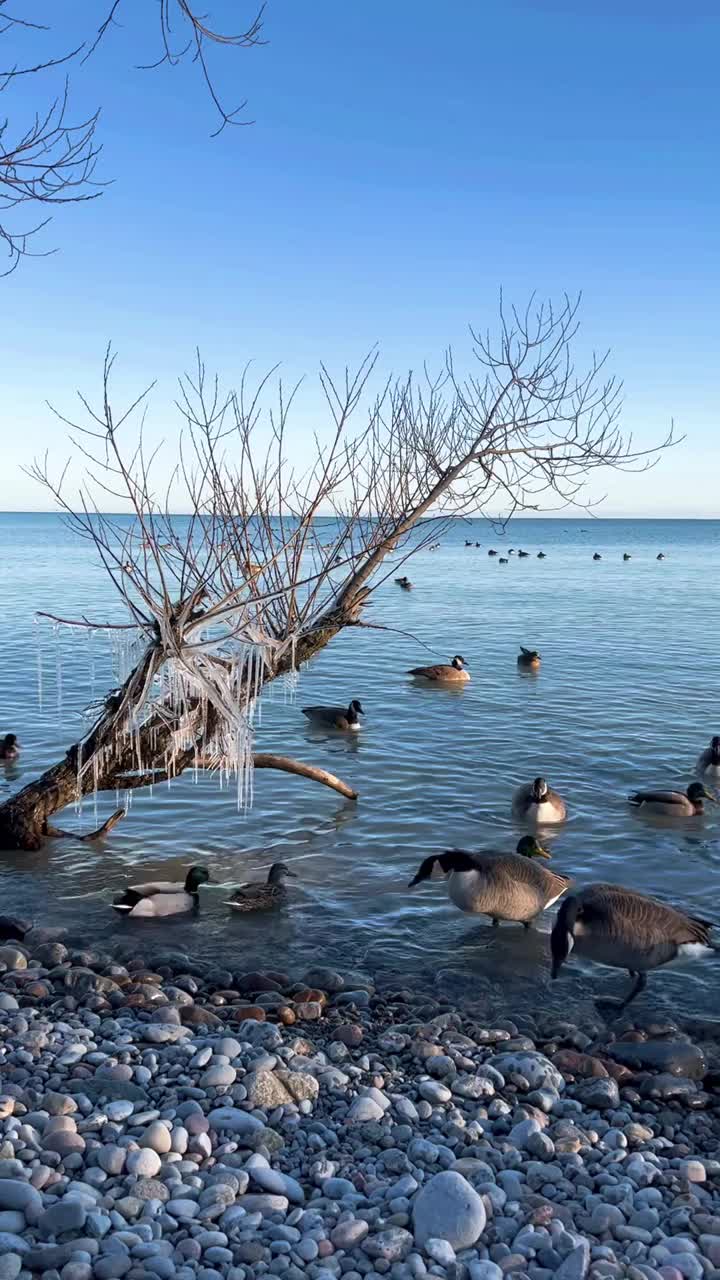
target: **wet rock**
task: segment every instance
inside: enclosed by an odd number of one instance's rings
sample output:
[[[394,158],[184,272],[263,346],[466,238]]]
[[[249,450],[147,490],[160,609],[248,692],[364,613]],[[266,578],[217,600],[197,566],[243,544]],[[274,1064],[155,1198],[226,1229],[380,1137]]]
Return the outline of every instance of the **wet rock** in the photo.
[[[503,1052],[491,1058],[490,1065],[504,1077],[517,1081],[518,1088],[533,1089],[552,1088],[559,1092],[564,1091],[565,1083],[560,1072],[547,1057],[537,1052]]]
[[[706,1073],[707,1066],[704,1054],[698,1046],[682,1040],[650,1040],[632,1043],[619,1040],[607,1047],[606,1054],[625,1066],[639,1070],[650,1070],[680,1076],[694,1080],[701,1080]]]
[[[594,1077],[605,1078],[609,1075],[607,1069],[600,1059],[590,1054],[584,1053],[571,1049],[562,1049],[553,1055],[552,1062],[564,1075],[572,1075],[578,1077]]]
[[[662,1073],[649,1077],[641,1083],[641,1094],[645,1097],[653,1099],[673,1100],[673,1099],[686,1101],[695,1098],[698,1092],[696,1083],[689,1078],[666,1073]]]
[[[574,1089],[575,1095],[585,1108],[603,1110],[619,1107],[620,1099],[619,1090],[617,1082],[610,1078],[605,1079],[594,1079],[588,1080]]]
[[[443,1171],[432,1176],[421,1188],[414,1199],[412,1208],[414,1229],[416,1243],[422,1247],[428,1239],[437,1238],[448,1241],[456,1250],[471,1247],[481,1238],[486,1222],[486,1211],[482,1198],[462,1175],[453,1171]]]
[[[401,1262],[413,1250],[414,1243],[412,1233],[400,1227],[390,1227],[376,1234],[370,1235],[362,1242],[362,1249],[371,1259],[381,1259],[388,1263]]]

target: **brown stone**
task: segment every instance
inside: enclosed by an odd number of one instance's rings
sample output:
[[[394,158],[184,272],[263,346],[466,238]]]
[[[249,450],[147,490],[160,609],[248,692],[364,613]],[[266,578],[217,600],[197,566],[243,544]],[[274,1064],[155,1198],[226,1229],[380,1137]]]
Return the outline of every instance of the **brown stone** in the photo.
[[[363,1038],[364,1033],[362,1027],[357,1024],[342,1024],[335,1029],[331,1038],[349,1047],[359,1045]]]
[[[237,988],[240,993],[245,994],[253,994],[264,991],[278,991],[281,985],[273,978],[264,973],[256,972],[252,972],[242,976],[237,983]]]
[[[553,1055],[552,1062],[563,1074],[581,1077],[593,1077],[608,1078],[608,1071],[600,1059],[591,1055],[571,1049],[562,1049]]]
[[[247,1019],[263,1022],[266,1020],[266,1011],[257,1005],[251,1005],[247,1006],[241,1005],[239,1006],[233,1006],[230,1012],[231,1019],[241,1021]]]
[[[294,1010],[290,1007],[286,1005],[280,1007],[275,1010],[276,1015],[281,1023],[285,1025],[293,1025],[296,1021],[296,1015]]]
[[[319,1003],[323,1007],[327,1004],[328,998],[325,992],[316,989],[303,988],[292,996],[295,1003]]]
[[[200,1005],[195,1005],[181,1006],[180,1011],[180,1017],[183,1025],[192,1026],[202,1025],[217,1026],[222,1026],[222,1021],[216,1014]]]
[[[322,1015],[322,1006],[317,1002],[300,1002],[295,1004],[295,1011],[297,1019],[311,1021],[320,1019]]]

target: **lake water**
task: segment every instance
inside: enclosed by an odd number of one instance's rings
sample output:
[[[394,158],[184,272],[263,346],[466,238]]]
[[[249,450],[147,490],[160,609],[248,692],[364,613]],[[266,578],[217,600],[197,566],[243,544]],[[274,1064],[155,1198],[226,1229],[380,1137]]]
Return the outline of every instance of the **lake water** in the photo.
[[[455,525],[435,552],[420,552],[406,568],[416,587],[408,594],[389,583],[376,590],[367,620],[411,633],[431,649],[393,631],[352,630],[337,638],[302,675],[296,697],[276,687],[264,697],[256,749],[278,751],[328,768],[359,790],[357,805],[313,783],[272,771],[257,774],[253,810],[238,814],[234,794],[204,775],[134,794],[130,814],[100,846],[54,841],[38,854],[0,853],[1,908],[70,927],[89,942],[112,942],[149,956],[161,949],[186,950],[237,968],[284,967],[297,974],[308,962],[360,968],[446,993],[482,995],[493,1008],[588,1010],[592,993],[624,990],[626,975],[570,962],[554,985],[548,978],[548,916],[535,933],[463,916],[448,903],[442,883],[405,888],[423,857],[451,846],[513,850],[520,834],[509,817],[512,787],[543,773],[568,801],[569,821],[552,836],[553,866],[582,881],[605,879],[654,893],[706,917],[720,919],[716,895],[720,809],[681,824],[650,824],[627,809],[626,794],[642,785],[688,786],[697,756],[720,726],[717,638],[720,619],[720,521],[596,521],[586,520],[515,520],[503,535],[481,520]],[[77,541],[55,515],[0,515],[0,731],[17,731],[24,748],[19,769],[0,773],[0,799],[55,761],[81,732],[83,707],[113,684],[109,648],[100,638],[36,625],[35,610],[107,618],[117,606],[88,545]],[[142,923],[120,920],[110,909],[111,897],[131,879],[182,878],[188,865],[203,861],[213,875],[197,919]],[[686,971],[653,973],[642,1007],[701,1016],[720,1015],[720,956]],[[231,885],[263,875],[280,858],[297,872],[289,908],[269,917],[230,917],[223,901]],[[299,709],[309,703],[344,703],[358,696],[367,710],[364,729],[351,738],[313,733]],[[406,667],[465,655],[473,680],[461,690],[415,687]],[[89,802],[66,822],[89,831],[116,806],[115,794]],[[541,650],[544,665],[537,677],[519,676],[515,661],[521,643]],[[525,547],[533,557],[500,565],[486,551]]]

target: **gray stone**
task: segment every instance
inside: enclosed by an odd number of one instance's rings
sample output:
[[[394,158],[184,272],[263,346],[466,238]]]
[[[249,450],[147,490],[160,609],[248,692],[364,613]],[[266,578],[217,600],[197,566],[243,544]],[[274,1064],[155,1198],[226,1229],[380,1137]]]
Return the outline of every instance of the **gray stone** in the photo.
[[[28,1224],[37,1222],[43,1210],[43,1200],[38,1191],[28,1183],[2,1178],[0,1182],[0,1209],[18,1210],[24,1214]]]
[[[530,1051],[520,1051],[516,1052],[505,1052],[494,1056],[488,1064],[506,1078],[514,1076],[527,1081],[530,1089],[553,1088],[559,1093],[565,1089],[565,1081],[561,1074],[548,1058],[538,1052]]]
[[[160,1172],[162,1165],[160,1157],[153,1149],[141,1147],[130,1151],[127,1156],[126,1163],[127,1172],[142,1178],[153,1178]]]
[[[219,1131],[226,1131],[242,1135],[247,1135],[262,1132],[263,1126],[260,1120],[246,1112],[234,1107],[221,1107],[210,1111],[207,1118],[211,1127]]]
[[[554,1280],[584,1280],[590,1265],[590,1247],[587,1240],[582,1240],[567,1255],[555,1272]]]
[[[592,1078],[575,1087],[575,1095],[585,1107],[598,1110],[613,1109],[619,1107],[620,1101],[618,1084],[613,1078]]]
[[[237,1077],[237,1072],[231,1065],[213,1064],[200,1078],[199,1083],[200,1087],[204,1089],[211,1088],[228,1087],[234,1083]]]
[[[0,1280],[15,1280],[22,1269],[22,1257],[17,1253],[11,1252],[0,1256]]]
[[[414,1243],[412,1233],[400,1227],[390,1227],[376,1234],[368,1236],[362,1243],[362,1249],[370,1257],[374,1259],[382,1259],[390,1263],[402,1261],[413,1248]]]
[[[607,1056],[624,1065],[634,1069],[664,1072],[697,1080],[702,1079],[706,1074],[707,1066],[703,1052],[699,1047],[685,1041],[661,1040],[649,1040],[634,1042],[616,1041],[603,1051]]]
[[[38,1227],[43,1237],[52,1235],[57,1236],[68,1231],[78,1231],[84,1228],[87,1216],[87,1208],[80,1200],[65,1198],[45,1210],[39,1219]]]
[[[346,1123],[350,1125],[358,1124],[381,1120],[384,1114],[384,1109],[372,1097],[360,1096],[355,1098],[347,1114]]]
[[[416,1243],[422,1247],[429,1239],[436,1238],[447,1240],[456,1250],[472,1247],[480,1238],[486,1225],[486,1211],[482,1198],[462,1175],[454,1171],[444,1171],[431,1176],[415,1196],[412,1209]]]
[[[350,1250],[363,1241],[369,1232],[369,1226],[367,1222],[361,1219],[353,1219],[338,1224],[332,1231],[330,1235],[331,1242],[337,1249]]]
[[[242,1081],[247,1093],[248,1100],[253,1106],[271,1109],[275,1107],[292,1103],[293,1099],[289,1091],[285,1086],[271,1070],[260,1070],[249,1073]]]
[[[149,1125],[139,1140],[139,1145],[144,1148],[149,1148],[160,1156],[170,1153],[172,1141],[170,1132],[167,1126],[159,1121],[155,1121]]]

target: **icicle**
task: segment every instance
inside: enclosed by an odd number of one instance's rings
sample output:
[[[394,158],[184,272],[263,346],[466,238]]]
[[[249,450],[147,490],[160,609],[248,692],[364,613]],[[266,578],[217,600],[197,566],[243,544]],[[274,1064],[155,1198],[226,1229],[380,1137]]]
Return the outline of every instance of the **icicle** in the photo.
[[[43,657],[42,638],[39,619],[36,617],[32,620],[35,628],[37,663],[37,688],[38,708],[41,713],[43,710]]]

